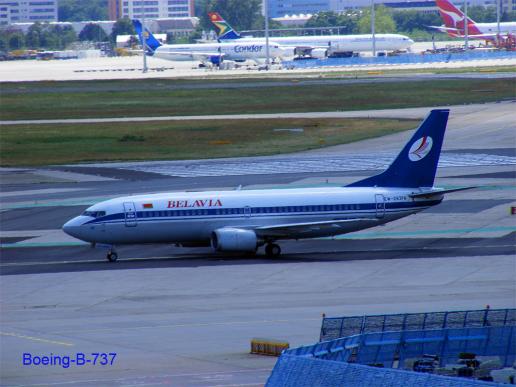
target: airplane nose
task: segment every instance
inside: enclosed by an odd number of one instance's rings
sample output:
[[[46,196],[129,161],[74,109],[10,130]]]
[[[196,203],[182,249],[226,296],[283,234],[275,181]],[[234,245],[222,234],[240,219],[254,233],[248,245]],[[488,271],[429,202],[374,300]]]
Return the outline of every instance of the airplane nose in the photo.
[[[82,222],[79,221],[78,217],[72,219],[67,222],[62,226],[62,230],[67,234],[71,236],[76,238],[81,239],[80,234],[80,227]]]

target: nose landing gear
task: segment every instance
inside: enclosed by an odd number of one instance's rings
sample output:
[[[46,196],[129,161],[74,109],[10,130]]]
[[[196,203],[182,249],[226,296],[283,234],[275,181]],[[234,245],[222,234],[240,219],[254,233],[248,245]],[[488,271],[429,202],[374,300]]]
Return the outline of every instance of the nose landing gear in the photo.
[[[268,257],[278,257],[281,253],[281,249],[279,245],[272,243],[268,243],[265,248],[265,252]]]
[[[106,257],[109,262],[113,262],[117,261],[118,257],[118,255],[116,251],[115,251],[113,247],[111,250],[109,250]]]

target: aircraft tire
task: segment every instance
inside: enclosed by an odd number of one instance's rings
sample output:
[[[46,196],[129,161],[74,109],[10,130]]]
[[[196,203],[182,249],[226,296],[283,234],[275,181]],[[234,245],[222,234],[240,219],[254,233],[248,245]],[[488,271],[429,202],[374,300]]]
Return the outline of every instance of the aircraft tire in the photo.
[[[281,249],[279,245],[270,243],[272,244],[267,244],[265,248],[265,252],[268,257],[278,257],[281,253]]]
[[[116,262],[118,258],[118,257],[117,253],[113,252],[109,252],[107,255],[107,260],[110,262]]]

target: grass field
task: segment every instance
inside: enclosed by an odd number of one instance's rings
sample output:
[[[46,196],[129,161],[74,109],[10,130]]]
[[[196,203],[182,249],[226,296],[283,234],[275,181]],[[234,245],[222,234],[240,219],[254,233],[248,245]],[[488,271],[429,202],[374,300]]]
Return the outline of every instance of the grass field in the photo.
[[[167,160],[266,155],[291,152],[350,142],[415,128],[420,122],[412,120],[377,119],[274,119],[276,120],[186,121],[160,122],[64,125],[2,126],[0,162],[1,166],[33,166],[94,161],[138,160]],[[298,129],[293,131],[276,129]]]
[[[256,80],[175,80],[158,79],[152,80],[65,82],[5,83],[0,85],[0,120],[113,117],[160,116],[292,112],[381,109],[486,102],[515,97],[515,81],[506,79],[454,79],[406,82],[380,82],[337,84],[299,84],[301,80],[292,79]],[[284,81],[280,86],[270,83]]]

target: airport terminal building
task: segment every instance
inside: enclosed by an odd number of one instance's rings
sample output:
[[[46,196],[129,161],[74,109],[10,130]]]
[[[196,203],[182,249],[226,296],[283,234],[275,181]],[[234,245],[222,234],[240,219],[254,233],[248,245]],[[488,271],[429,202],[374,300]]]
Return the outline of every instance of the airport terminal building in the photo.
[[[371,0],[268,0],[269,10],[270,17],[279,18],[289,15],[312,14],[323,11],[331,11],[338,12],[353,8],[371,7]],[[434,0],[410,0],[401,2],[398,0],[375,0],[375,4],[383,4],[390,7],[405,9],[414,9],[418,10],[422,8],[426,9],[431,8],[437,10]],[[495,5],[496,0],[468,0],[468,5],[473,6],[482,6],[487,7]],[[508,11],[515,10],[515,0],[502,0],[502,11]],[[454,0],[453,2],[460,7],[463,3],[463,0]]]
[[[131,18],[140,18],[144,17],[150,19],[167,18],[190,17],[194,16],[194,0],[109,0],[108,5],[110,19],[114,20],[125,17]]]
[[[58,0],[36,0],[26,1],[0,0],[0,25],[9,25],[15,23],[55,22],[58,20]]]

